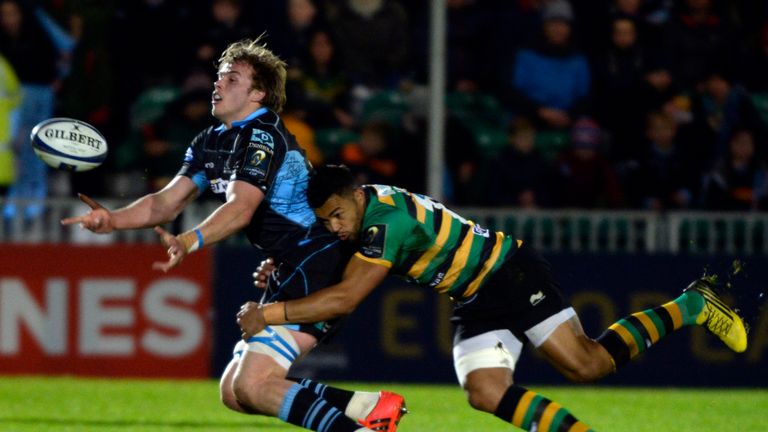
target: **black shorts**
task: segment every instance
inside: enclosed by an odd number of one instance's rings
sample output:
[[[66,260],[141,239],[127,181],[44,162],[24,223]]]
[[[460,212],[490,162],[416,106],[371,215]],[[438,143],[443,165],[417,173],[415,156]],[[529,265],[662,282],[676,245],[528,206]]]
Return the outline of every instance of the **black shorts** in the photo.
[[[280,301],[285,301],[304,297],[318,290],[338,283],[349,260],[354,252],[354,248],[331,233],[324,229],[313,229],[311,236],[297,242],[296,247],[288,254],[282,258],[278,264],[277,271],[272,274],[268,290],[264,298],[266,303]],[[299,331],[311,334],[320,340],[332,331],[339,321],[333,321],[299,325]]]
[[[570,306],[565,300],[559,285],[553,278],[550,263],[531,247],[524,243],[511,257],[510,256],[480,289],[476,295],[462,302],[455,304],[451,320],[456,326],[454,338],[454,345],[468,338],[494,330],[509,329],[521,342],[529,341],[523,332]]]

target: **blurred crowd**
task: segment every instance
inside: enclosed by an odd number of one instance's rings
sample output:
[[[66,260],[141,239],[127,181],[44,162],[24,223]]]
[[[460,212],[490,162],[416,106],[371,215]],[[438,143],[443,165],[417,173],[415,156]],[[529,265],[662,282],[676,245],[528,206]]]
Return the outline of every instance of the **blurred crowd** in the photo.
[[[447,0],[446,201],[456,205],[509,206],[532,208],[562,208],[768,210],[768,2],[741,0]],[[202,129],[216,121],[210,115],[210,98],[218,55],[230,42],[266,34],[267,45],[289,64],[288,102],[281,116],[314,163],[331,162],[349,165],[362,182],[398,184],[425,193],[430,19],[430,0],[38,0],[0,0],[0,127],[0,162],[0,192],[15,197],[68,196],[80,191],[98,196],[133,197],[162,187],[178,170],[189,142]],[[43,167],[29,151],[29,127],[52,115],[84,119],[101,130],[111,145],[106,165],[91,172],[66,175]]]

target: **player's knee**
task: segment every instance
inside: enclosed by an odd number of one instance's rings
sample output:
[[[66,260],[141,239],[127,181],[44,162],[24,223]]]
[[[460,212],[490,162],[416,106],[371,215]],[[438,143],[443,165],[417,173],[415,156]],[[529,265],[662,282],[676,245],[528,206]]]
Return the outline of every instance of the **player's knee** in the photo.
[[[220,399],[223,405],[228,408],[237,411],[241,411],[241,409],[234,394],[232,382],[235,369],[236,371],[236,365],[233,361],[227,368],[221,378],[219,383]]]
[[[246,405],[251,410],[259,413],[261,404],[260,391],[263,387],[260,382],[239,375],[234,378],[232,385],[232,393],[234,401],[238,406]]]
[[[468,401],[471,407],[477,410],[490,413],[495,412],[504,390],[498,388],[494,385],[485,385],[480,382],[468,380],[464,387]]]
[[[223,405],[228,408],[235,411],[242,412],[243,410],[241,406],[238,402],[236,397],[234,393],[232,382],[229,380],[222,380],[219,387],[220,393],[220,399]]]
[[[588,383],[593,382],[605,375],[602,367],[599,362],[591,361],[584,362],[580,362],[572,365],[564,371],[566,378],[575,383]]]
[[[481,390],[476,390],[472,391],[468,391],[467,394],[468,401],[471,407],[477,410],[485,412],[493,413],[495,409],[498,404],[498,400],[493,400],[490,394]]]
[[[236,411],[241,412],[243,411],[235,396],[233,391],[224,391],[224,389],[220,389],[220,399],[224,406],[230,409]]]

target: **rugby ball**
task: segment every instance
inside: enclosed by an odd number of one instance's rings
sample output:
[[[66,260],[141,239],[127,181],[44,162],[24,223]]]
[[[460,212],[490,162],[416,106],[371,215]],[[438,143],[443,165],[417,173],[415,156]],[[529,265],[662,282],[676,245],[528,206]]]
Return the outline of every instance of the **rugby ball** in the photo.
[[[90,170],[99,166],[105,159],[107,155],[107,142],[103,135],[93,126],[82,121],[70,118],[61,117],[46,120],[39,123],[31,131],[31,142],[34,150],[38,157],[48,165],[57,169],[78,172]]]

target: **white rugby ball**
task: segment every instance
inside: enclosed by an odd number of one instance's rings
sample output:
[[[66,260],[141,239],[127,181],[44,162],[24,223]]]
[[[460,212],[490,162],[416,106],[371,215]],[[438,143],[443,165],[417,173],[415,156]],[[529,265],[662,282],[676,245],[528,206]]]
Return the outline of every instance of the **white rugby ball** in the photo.
[[[62,170],[79,172],[90,170],[99,166],[106,158],[108,149],[106,139],[95,127],[82,121],[70,118],[61,117],[46,120],[39,123],[31,130],[31,141],[35,152],[40,159],[50,166]]]

